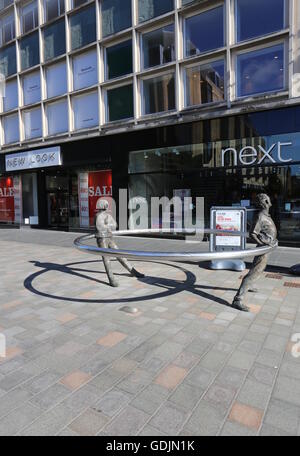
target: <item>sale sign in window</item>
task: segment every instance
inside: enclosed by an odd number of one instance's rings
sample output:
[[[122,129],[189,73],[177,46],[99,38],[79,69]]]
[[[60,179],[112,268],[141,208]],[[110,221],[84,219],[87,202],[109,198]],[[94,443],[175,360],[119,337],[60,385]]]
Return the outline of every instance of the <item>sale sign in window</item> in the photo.
[[[99,171],[80,173],[79,178],[79,201],[80,223],[80,227],[85,227],[94,226],[96,211],[96,205],[99,198],[112,197],[112,174],[111,170],[102,170],[104,171]]]
[[[15,220],[15,212],[14,189],[14,183],[12,177],[2,177],[0,180],[0,222],[9,222],[13,223]]]

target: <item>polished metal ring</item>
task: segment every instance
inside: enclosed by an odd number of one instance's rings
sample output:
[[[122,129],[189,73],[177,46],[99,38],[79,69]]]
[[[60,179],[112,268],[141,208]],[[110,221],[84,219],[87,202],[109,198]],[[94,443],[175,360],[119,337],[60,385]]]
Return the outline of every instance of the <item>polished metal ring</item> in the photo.
[[[130,260],[157,261],[170,261],[181,262],[193,260],[199,262],[212,260],[233,259],[242,259],[267,254],[273,251],[279,245],[269,246],[262,246],[244,250],[240,250],[216,252],[174,252],[146,251],[126,249],[120,249],[102,248],[95,246],[83,244],[84,242],[96,238],[96,234],[91,234],[79,237],[75,239],[74,244],[77,249],[85,253],[120,258],[126,258]],[[200,230],[164,229],[145,229],[143,230],[126,230],[114,231],[112,234],[113,237],[122,236],[130,236],[134,235],[166,233],[179,233],[188,235],[195,234],[219,234],[243,237],[248,237],[248,233],[242,232],[235,232],[224,230],[216,230],[204,229]]]

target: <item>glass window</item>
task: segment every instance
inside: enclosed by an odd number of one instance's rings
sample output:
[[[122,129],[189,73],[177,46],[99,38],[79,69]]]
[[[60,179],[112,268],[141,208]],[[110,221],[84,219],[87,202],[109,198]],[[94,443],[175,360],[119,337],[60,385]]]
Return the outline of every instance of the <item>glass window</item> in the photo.
[[[48,26],[44,30],[44,57],[45,61],[47,61],[65,53],[66,52],[65,33],[65,21],[66,20],[62,19]]]
[[[7,145],[8,144],[19,141],[19,122],[18,115],[17,113],[12,115],[3,117],[4,133],[4,141]]]
[[[38,26],[38,11],[37,0],[35,0],[25,5],[21,8],[21,15],[22,33],[24,33],[28,32],[32,30]]]
[[[168,74],[166,75],[160,76],[150,79],[143,80],[144,114],[148,114],[171,110],[175,108],[175,74]]]
[[[187,56],[191,56],[219,48],[224,46],[224,19],[223,15],[224,11],[223,5],[197,15],[187,18],[185,22],[185,51]]]
[[[3,105],[4,111],[8,111],[17,107],[18,105],[18,88],[17,81],[15,78],[14,80],[8,81],[5,86],[5,96],[3,99]]]
[[[0,10],[4,9],[5,8],[13,3],[13,0],[0,0]]]
[[[237,96],[239,97],[280,90],[284,89],[284,44],[279,45],[241,54],[237,56]]]
[[[284,18],[285,0],[236,0],[237,41],[241,41],[278,31],[284,28]]]
[[[182,0],[182,6],[186,6],[185,5],[193,2],[197,0]]]
[[[114,121],[133,117],[133,88],[132,84],[123,86],[108,90],[107,93],[107,121]]]
[[[70,18],[71,40],[71,46],[72,50],[79,48],[88,44],[96,40],[96,24],[95,5],[91,5],[91,6],[85,9],[81,10],[74,14]]]
[[[133,69],[132,62],[132,42],[133,41],[129,40],[107,48],[106,49],[106,79],[111,79],[132,73]]]
[[[50,98],[64,94],[67,92],[67,86],[66,65],[65,61],[57,64],[50,66],[46,68],[46,78],[47,98]]]
[[[38,108],[31,109],[33,110],[24,111],[23,116],[25,132],[25,139],[29,139],[39,137],[43,136],[42,135],[42,130],[41,113],[41,109],[39,106]]]
[[[186,102],[187,106],[197,105],[225,100],[224,99],[224,61],[217,61],[207,64],[199,65],[186,69]]]
[[[51,135],[66,132],[68,131],[68,107],[67,100],[66,99],[53,103],[47,104],[47,110],[48,134]]]
[[[73,8],[79,7],[80,6],[88,1],[89,0],[73,0]]]
[[[131,27],[132,22],[131,13],[131,0],[102,0],[101,5],[102,29],[102,38],[128,28]]]
[[[174,0],[138,0],[139,16],[139,22],[145,21],[161,15],[173,10],[174,6]]]
[[[143,67],[148,68],[154,66],[161,65],[175,60],[175,44],[174,27],[174,23],[164,27],[144,34],[142,36],[143,60]]]
[[[63,14],[65,10],[64,0],[45,0],[45,11],[46,21],[49,21]]]
[[[34,103],[40,101],[41,97],[40,78],[40,72],[38,71],[33,73],[28,74],[23,77],[23,97],[24,105],[26,105]]]
[[[21,65],[21,69],[23,70],[38,64],[39,62],[39,40],[38,31],[32,34],[23,38],[20,42]]]
[[[8,77],[9,76],[16,73],[16,50],[15,43],[14,43],[0,50],[0,72],[4,77]]]
[[[73,97],[74,126],[75,130],[98,126],[99,122],[98,103],[98,95],[97,91],[92,93],[86,94]]]
[[[95,50],[79,55],[73,58],[73,62],[74,90],[76,90],[96,84],[98,80],[97,73],[97,54]]]
[[[12,13],[7,15],[0,19],[0,44],[1,46],[15,38],[15,28],[14,13]]]

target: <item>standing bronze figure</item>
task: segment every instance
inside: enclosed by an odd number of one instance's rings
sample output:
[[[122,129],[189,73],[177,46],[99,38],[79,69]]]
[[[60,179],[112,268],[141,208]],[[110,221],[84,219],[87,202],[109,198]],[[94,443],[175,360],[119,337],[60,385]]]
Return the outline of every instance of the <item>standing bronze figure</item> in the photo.
[[[277,245],[277,229],[269,213],[270,208],[272,205],[269,196],[265,194],[259,194],[256,198],[256,206],[259,210],[259,212],[255,217],[253,224],[250,231],[250,237],[260,246],[266,245],[273,246]],[[254,291],[253,288],[254,283],[260,278],[267,265],[269,254],[265,254],[255,257],[251,268],[248,273],[244,278],[238,291],[232,303],[232,307],[244,311],[249,311],[249,309],[243,302],[246,293],[251,290]]]
[[[97,202],[96,207],[97,212],[96,217],[96,238],[98,247],[103,248],[118,249],[117,245],[113,239],[112,232],[116,230],[117,224],[113,217],[107,211],[109,206],[108,201],[100,198]],[[116,287],[118,286],[118,283],[114,276],[111,265],[111,262],[109,258],[103,256],[102,258],[109,281],[111,286]],[[128,272],[133,276],[138,278],[142,278],[145,276],[136,270],[125,258],[116,258]]]

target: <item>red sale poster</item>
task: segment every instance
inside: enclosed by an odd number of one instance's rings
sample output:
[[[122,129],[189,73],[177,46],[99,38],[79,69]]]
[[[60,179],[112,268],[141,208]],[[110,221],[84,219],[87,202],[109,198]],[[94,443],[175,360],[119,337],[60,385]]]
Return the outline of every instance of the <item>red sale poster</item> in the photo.
[[[14,187],[13,178],[9,177],[0,178],[0,222],[9,222],[13,223],[15,219],[15,214],[14,191]]]
[[[112,196],[112,170],[106,170],[102,171],[88,172],[88,192],[89,218],[90,226],[94,226],[94,220],[96,212],[96,204],[98,199]]]

